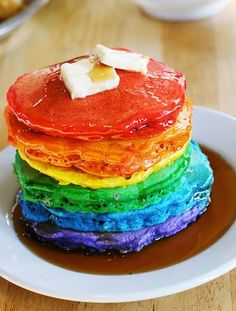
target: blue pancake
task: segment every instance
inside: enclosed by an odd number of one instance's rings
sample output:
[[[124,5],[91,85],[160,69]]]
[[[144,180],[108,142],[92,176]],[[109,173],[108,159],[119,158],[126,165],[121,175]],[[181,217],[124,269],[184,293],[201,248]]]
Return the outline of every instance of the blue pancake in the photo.
[[[26,222],[26,228],[31,237],[40,241],[40,243],[47,244],[66,251],[74,251],[85,250],[95,252],[116,251],[122,253],[126,253],[134,251],[138,252],[144,247],[162,238],[171,236],[186,228],[191,223],[197,220],[198,217],[204,212],[208,202],[207,200],[202,200],[198,206],[196,205],[191,209],[178,216],[169,217],[167,221],[157,226],[147,227],[137,231],[121,232],[79,232],[66,229],[61,229],[51,224],[41,224],[33,222]]]

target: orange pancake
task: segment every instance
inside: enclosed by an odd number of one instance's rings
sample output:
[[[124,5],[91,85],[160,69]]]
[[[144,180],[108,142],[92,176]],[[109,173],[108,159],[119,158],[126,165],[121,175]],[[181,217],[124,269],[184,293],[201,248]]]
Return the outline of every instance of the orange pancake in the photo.
[[[30,129],[25,125],[17,120],[14,114],[6,107],[5,115],[8,125],[9,139],[9,143],[23,151],[29,159],[43,162],[62,167],[74,167],[91,174],[103,177],[116,176],[130,177],[133,173],[145,170],[172,154],[181,149],[186,142],[190,139],[191,133],[191,102],[187,100],[182,110],[179,114],[176,123],[167,130],[161,134],[150,138],[130,140],[105,140],[98,142],[86,141],[75,139],[53,137]]]

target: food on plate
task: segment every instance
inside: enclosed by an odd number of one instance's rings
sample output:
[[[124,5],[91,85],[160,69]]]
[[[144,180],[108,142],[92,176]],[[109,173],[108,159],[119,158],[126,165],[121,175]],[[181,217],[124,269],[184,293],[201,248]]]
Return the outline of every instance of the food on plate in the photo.
[[[92,54],[47,67],[22,75],[10,88],[7,95],[8,105],[5,111],[5,116],[8,127],[9,141],[16,148],[15,169],[21,188],[17,198],[26,230],[34,239],[49,245],[68,251],[86,250],[93,252],[117,251],[121,253],[137,251],[159,239],[173,235],[182,230],[197,219],[206,209],[210,201],[210,195],[213,182],[213,173],[208,160],[196,142],[191,141],[191,102],[186,96],[186,83],[184,75],[157,61],[146,56],[124,49],[110,49],[98,43]]]
[[[0,20],[6,19],[7,18],[13,15],[17,12],[22,9],[24,5],[24,1],[22,0],[0,0]]]

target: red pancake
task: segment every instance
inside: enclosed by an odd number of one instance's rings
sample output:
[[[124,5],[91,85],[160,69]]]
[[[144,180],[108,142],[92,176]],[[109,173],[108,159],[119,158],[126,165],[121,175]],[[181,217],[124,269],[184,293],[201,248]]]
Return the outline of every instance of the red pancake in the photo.
[[[130,72],[122,70],[116,70],[120,78],[120,83],[118,87],[111,90],[102,92],[85,98],[72,100],[61,78],[60,71],[60,67],[62,63],[43,68],[21,76],[17,80],[10,88],[7,95],[9,107],[16,116],[18,120],[24,123],[29,127],[49,135],[87,140],[118,139],[131,139],[144,137],[148,137],[159,134],[175,123],[178,114],[183,106],[185,99],[185,93],[186,85],[184,75],[175,71],[167,66],[151,59],[148,65],[148,73],[144,75],[140,73]],[[77,61],[82,58],[77,58],[70,61],[71,62]]]

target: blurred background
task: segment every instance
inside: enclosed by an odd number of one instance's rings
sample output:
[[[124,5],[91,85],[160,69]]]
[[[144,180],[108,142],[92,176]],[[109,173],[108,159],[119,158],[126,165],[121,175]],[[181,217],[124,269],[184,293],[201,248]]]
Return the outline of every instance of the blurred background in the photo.
[[[236,115],[234,93],[236,86],[235,74],[236,70],[236,1],[233,0],[215,14],[180,16],[170,16],[171,19],[188,19],[184,21],[169,21],[157,19],[144,12],[145,6],[142,1],[120,0],[50,0],[36,13],[32,11],[29,15],[35,14],[7,36],[0,39],[0,105],[1,109],[0,124],[0,148],[4,147],[7,143],[6,131],[2,115],[3,109],[6,104],[5,94],[9,86],[19,75],[43,66],[72,58],[79,55],[92,51],[97,43],[101,43],[110,47],[126,47],[155,58],[186,74],[188,85],[188,96],[192,98],[194,104],[217,109]],[[221,0],[166,0],[166,4],[171,2],[184,4],[180,11],[189,3],[212,2],[223,2]],[[146,4],[160,1],[163,6],[163,0],[146,0]],[[9,19],[0,21],[0,29],[4,26]],[[199,17],[202,18],[197,21],[190,21]],[[3,11],[0,6],[0,17]],[[156,11],[162,13],[160,7]],[[155,7],[150,10],[155,13]],[[136,4],[141,4],[142,8]],[[23,10],[19,9],[19,14]]]
[[[6,104],[6,91],[19,75],[37,68],[72,58],[85,53],[92,51],[98,42],[110,47],[126,47],[157,59],[186,74],[188,86],[187,91],[188,96],[192,98],[194,104],[216,109],[236,116],[235,92],[236,88],[236,0],[85,0],[28,0],[23,8],[20,0],[0,0],[0,149],[7,145],[7,134],[2,112]],[[236,282],[236,275],[232,273],[190,291],[169,297],[151,301],[127,304],[125,310],[154,310],[154,305],[160,310],[173,311],[178,309],[178,305],[186,306],[186,310],[233,310],[232,304],[236,305],[235,295],[230,292],[231,282]],[[9,284],[6,280],[0,280],[1,293],[7,303],[14,305],[12,311],[19,304],[18,310],[27,310],[33,307],[45,310],[95,310],[91,304],[76,304],[58,301],[28,292]],[[5,11],[8,1],[16,2],[17,7],[12,9],[13,17]],[[111,305],[103,305],[102,310],[111,310]],[[5,34],[15,28],[9,35]],[[98,305],[97,310],[101,310]]]

